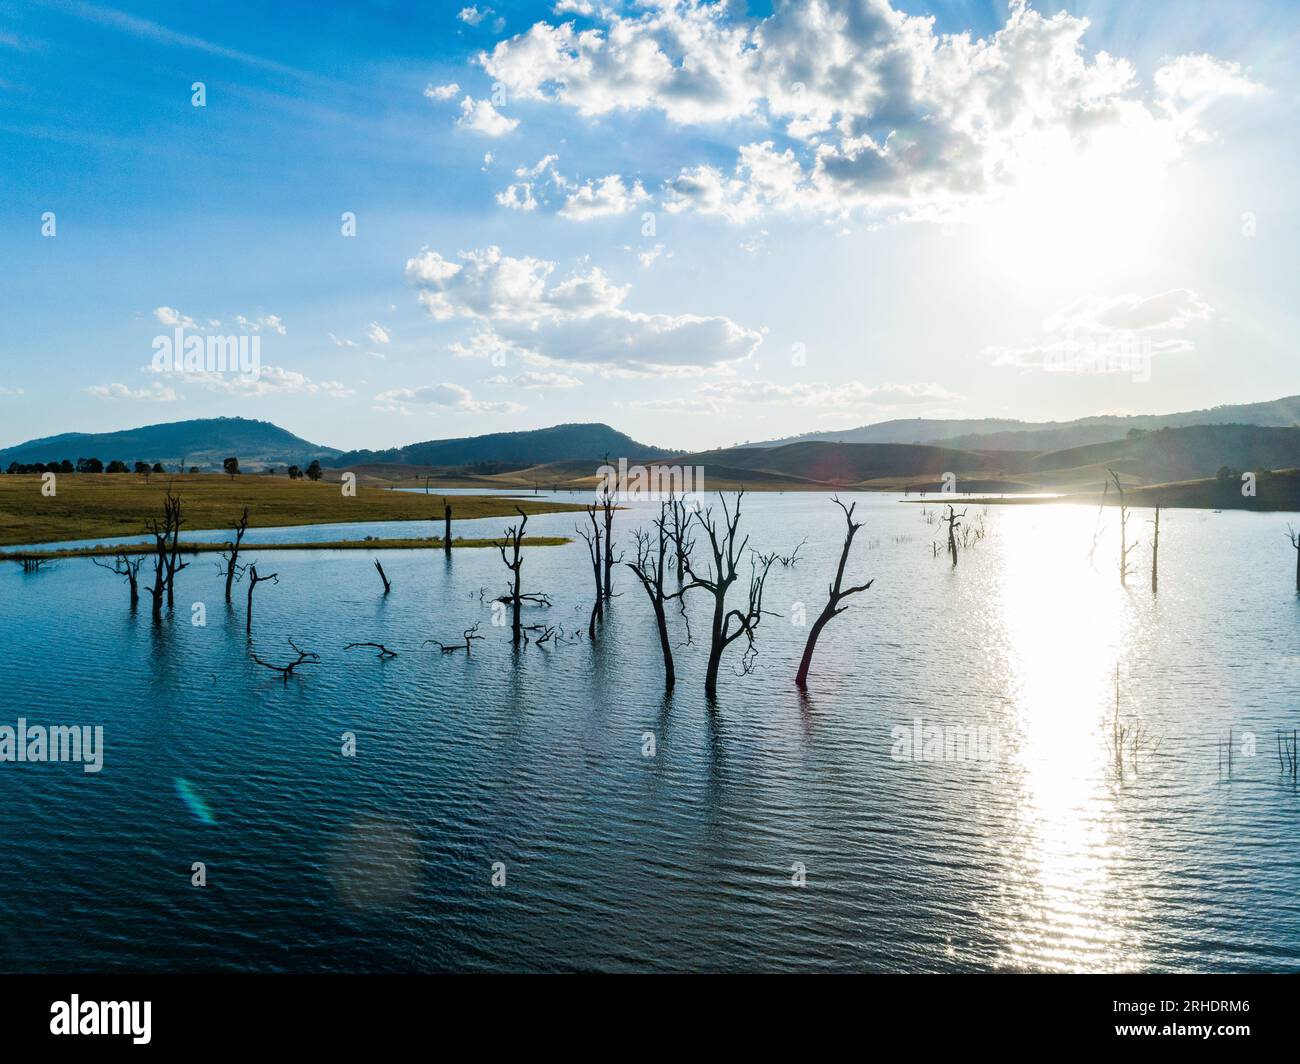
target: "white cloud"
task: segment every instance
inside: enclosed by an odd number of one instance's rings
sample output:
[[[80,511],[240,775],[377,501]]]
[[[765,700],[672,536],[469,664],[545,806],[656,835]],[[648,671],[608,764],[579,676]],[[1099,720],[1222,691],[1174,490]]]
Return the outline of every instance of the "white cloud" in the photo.
[[[491,8],[486,8],[480,11],[474,4],[463,8],[458,13],[457,18],[461,21],[472,26],[477,26],[488,16],[493,13]]]
[[[1147,297],[1130,294],[1109,297],[1085,296],[1045,320],[1038,341],[1020,346],[992,346],[983,351],[993,366],[1031,370],[1130,373],[1140,382],[1149,379],[1152,356],[1182,354],[1194,350],[1194,343],[1184,334],[1192,325],[1212,320],[1215,309],[1190,289],[1174,289]]]
[[[519,120],[502,116],[488,99],[475,100],[468,95],[461,100],[461,116],[456,120],[457,125],[490,137],[498,137],[513,131],[519,124]]]
[[[372,321],[367,330],[366,336],[372,343],[383,344],[388,344],[392,341],[390,334],[380,323]]]
[[[154,316],[160,324],[168,327],[197,328],[195,321],[174,308],[166,306],[160,306],[153,311]]]
[[[536,209],[538,202],[533,193],[531,183],[523,182],[510,185],[495,197],[497,203],[509,209],[526,212]]]
[[[376,409],[381,411],[408,414],[418,409],[438,408],[467,413],[513,413],[524,408],[514,402],[491,402],[475,400],[468,389],[454,383],[440,383],[413,388],[402,388],[385,391],[375,397]]]
[[[140,401],[157,401],[166,402],[179,400],[183,397],[172,388],[155,382],[144,388],[132,389],[123,383],[112,383],[87,387],[87,392],[100,398]]]
[[[564,205],[558,212],[559,216],[567,219],[581,221],[625,213],[650,198],[639,182],[634,182],[630,190],[625,184],[621,176],[615,173],[578,187],[568,196]]]
[[[447,101],[458,95],[460,91],[460,84],[454,82],[437,86],[427,85],[423,91],[425,97],[435,101]]]
[[[936,33],[932,17],[906,15],[880,0],[842,4],[819,0],[777,0],[769,17],[736,17],[733,4],[662,3],[630,10],[573,0],[556,8],[594,17],[594,28],[542,21],[480,53],[476,61],[517,99],[546,101],[591,117],[636,110],[657,111],[675,125],[737,123],[737,128],[768,127],[773,135],[737,145],[737,162],[730,171],[692,159],[676,160],[664,192],[674,210],[698,210],[741,224],[769,211],[804,210],[834,215],[857,210],[913,219],[953,214],[994,200],[1047,159],[1065,171],[1101,146],[1113,155],[1118,141],[1135,163],[1165,166],[1203,136],[1203,110],[1215,99],[1255,96],[1261,89],[1237,65],[1201,55],[1175,57],[1156,70],[1151,88],[1144,87],[1129,61],[1084,46],[1088,20],[1062,12],[1048,17],[1014,0],[1003,28],[984,38]]]
[[[498,375],[487,379],[487,383],[498,386],[505,386],[532,389],[567,389],[580,386],[582,382],[579,378],[563,373],[535,371],[525,371],[512,376]]]
[[[598,267],[550,284],[556,263],[529,257],[506,257],[497,246],[460,254],[457,264],[426,248],[406,263],[406,277],[419,291],[419,300],[435,320],[476,319],[484,325],[472,349],[452,349],[459,354],[489,354],[508,350],[535,364],[580,366],[637,373],[663,372],[690,373],[722,367],[748,359],[761,341],[761,335],[722,316],[653,314],[630,311],[623,306],[631,287],[614,284]]]

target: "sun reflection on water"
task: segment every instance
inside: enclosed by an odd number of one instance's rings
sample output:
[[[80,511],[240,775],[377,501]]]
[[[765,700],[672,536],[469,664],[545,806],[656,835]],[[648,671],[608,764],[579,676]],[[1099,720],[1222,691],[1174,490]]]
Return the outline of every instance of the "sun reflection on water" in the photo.
[[[1123,858],[1121,813],[1117,808],[1103,723],[1114,696],[1114,673],[1134,632],[1129,599],[1100,549],[1091,564],[1092,515],[1074,506],[1037,507],[1032,521],[1004,522],[999,538],[1001,590],[998,614],[1005,640],[1008,741],[1002,744],[1017,791],[1016,830],[1021,842],[1013,862],[1002,963],[1010,967],[1046,967],[1075,971],[1128,969],[1142,966],[1131,899],[1120,897],[1115,865]]]

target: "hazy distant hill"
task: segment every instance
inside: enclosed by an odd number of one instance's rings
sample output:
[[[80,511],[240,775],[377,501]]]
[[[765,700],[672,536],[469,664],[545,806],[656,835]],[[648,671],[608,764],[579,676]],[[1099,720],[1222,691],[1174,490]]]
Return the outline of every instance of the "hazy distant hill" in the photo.
[[[1300,424],[1300,396],[1291,396],[1271,401],[1157,415],[1097,416],[1062,422],[1033,422],[999,419],[915,419],[893,420],[842,431],[813,433],[745,446],[754,447],[774,447],[807,440],[859,443],[924,443],[962,449],[1041,451],[1062,449],[1122,439],[1131,428],[1154,429],[1205,424],[1238,424],[1284,427]]]
[[[1122,440],[1039,454],[1031,460],[1030,471],[1034,473],[1090,466],[1108,466],[1120,472],[1128,472],[1149,483],[1181,481],[1214,476],[1224,465],[1235,471],[1300,468],[1300,428],[1272,428],[1249,425],[1205,425],[1163,429]]]
[[[938,477],[945,472],[961,474],[1012,473],[1026,470],[1032,456],[1015,452],[999,454],[986,452],[962,451],[925,445],[836,443],[806,441],[768,448],[743,447],[688,455],[672,461],[704,466],[706,479],[710,469],[719,466],[734,470],[759,470],[831,484],[851,484],[878,478],[915,476]]]
[[[561,425],[543,429],[428,441],[384,450],[359,450],[339,454],[328,464],[339,469],[354,464],[395,464],[419,466],[462,466],[491,463],[522,467],[569,460],[585,460],[598,464],[606,452],[613,458],[626,457],[630,460],[656,458],[670,454],[666,450],[639,443],[604,423]]]
[[[160,462],[170,470],[181,464],[207,469],[219,469],[224,458],[235,455],[243,468],[254,469],[268,465],[305,464],[316,458],[324,462],[339,453],[336,449],[309,442],[269,422],[233,417],[179,421],[105,433],[67,433],[33,440],[0,450],[0,470],[15,461],[22,464],[69,460],[75,464],[79,458],[98,458],[106,464],[116,459],[131,464],[137,461]]]

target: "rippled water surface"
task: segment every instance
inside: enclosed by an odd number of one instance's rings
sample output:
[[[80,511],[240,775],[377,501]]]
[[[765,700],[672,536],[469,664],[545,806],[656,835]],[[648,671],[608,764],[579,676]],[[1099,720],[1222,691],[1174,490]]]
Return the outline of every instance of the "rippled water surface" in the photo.
[[[1300,966],[1300,797],[1279,766],[1278,733],[1300,727],[1300,615],[1285,516],[1177,511],[1162,513],[1160,594],[1148,588],[1148,511],[1134,513],[1139,573],[1121,590],[1115,571],[1116,517],[1111,512],[1090,563],[1096,512],[1057,504],[968,509],[987,533],[954,570],[931,550],[940,530],[898,496],[857,496],[861,531],[849,571],[876,583],[824,632],[806,700],[791,683],[807,630],[792,621],[820,610],[841,544],[843,520],[826,495],[747,495],[742,522],[756,548],[787,553],[806,535],[797,565],[772,569],[754,671],[738,676],[741,644],[729,650],[718,706],[710,710],[701,692],[707,601],[688,599],[696,645],[678,647],[679,689],[666,699],[652,613],[632,574],[621,568],[602,639],[511,651],[507,629],[491,627],[490,599],[505,588],[496,551],[265,552],[258,568],[279,578],[257,588],[252,648],[265,659],[288,660],[288,637],[322,657],[286,683],[250,660],[241,587],[228,609],[213,556],[196,556],[177,579],[177,609],[159,625],[127,608],[126,585],[86,560],[63,561],[35,574],[0,567],[6,705],[0,721],[104,726],[104,770],[92,775],[71,764],[0,764],[0,966],[7,970],[204,969],[283,970],[1293,970]],[[592,577],[582,542],[525,552],[524,589],[550,593],[555,606],[528,612],[571,633],[584,630]],[[991,760],[907,760],[895,738],[920,726],[983,728],[997,743]],[[1111,752],[1118,670],[1120,723],[1147,738],[1120,773]],[[471,655],[440,656],[424,639],[451,641],[477,620],[485,637]],[[348,535],[432,535],[433,525],[352,525]],[[616,521],[622,550],[652,509],[638,503]],[[338,537],[334,530],[254,530],[251,547],[277,538]],[[570,533],[574,514],[531,518],[529,533]],[[400,653],[389,661],[344,644],[379,640]],[[505,520],[460,523],[461,535],[495,534]],[[371,557],[379,556],[395,588],[384,598]],[[341,756],[343,732],[356,734],[356,757]],[[208,886],[190,885],[197,861],[207,865]],[[191,624],[193,602],[205,603],[206,627]],[[491,885],[494,862],[505,864],[505,886]],[[1220,764],[1231,729],[1234,767]]]

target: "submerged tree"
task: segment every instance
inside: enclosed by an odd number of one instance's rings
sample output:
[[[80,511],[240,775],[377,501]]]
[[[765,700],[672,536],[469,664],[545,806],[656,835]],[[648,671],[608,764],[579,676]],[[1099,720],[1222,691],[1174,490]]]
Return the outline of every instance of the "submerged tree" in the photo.
[[[677,582],[680,587],[684,581],[685,563],[694,547],[694,540],[690,533],[691,523],[691,510],[683,500],[670,493],[668,503],[669,507],[668,514],[670,521],[668,533],[672,543]]]
[[[606,601],[610,600],[612,596],[612,575],[615,562],[612,545],[613,541],[612,528],[614,517],[614,492],[607,487],[601,496],[601,506],[603,515],[604,531],[603,578],[603,594]]]
[[[253,612],[253,593],[258,583],[269,581],[278,583],[278,573],[273,573],[266,576],[259,576],[255,563],[249,565],[248,573],[249,577],[247,596],[246,619],[246,633],[251,636]]]
[[[379,560],[375,558],[374,566],[383,584],[384,590],[384,595],[388,595],[391,590],[391,584]]]
[[[548,606],[552,604],[545,594],[536,593],[524,594],[521,587],[522,545],[528,516],[516,505],[516,511],[521,515],[521,523],[507,528],[504,537],[511,548],[511,555],[506,554],[506,544],[497,544],[504,563],[512,573],[511,590],[496,600],[510,606],[512,613],[512,644],[518,646],[521,640],[525,638],[521,615],[523,602],[528,602]]]
[[[956,533],[962,526],[962,519],[967,515],[965,510],[960,514],[955,514],[953,505],[948,504],[948,516],[940,518],[941,523],[946,524],[948,528],[947,536],[948,542],[948,548],[953,568],[958,565],[958,553]]]
[[[443,499],[444,521],[444,527],[443,548],[446,558],[450,559],[452,550],[452,508],[445,495]],[[426,483],[426,493],[427,491],[427,481]]]
[[[254,653],[252,657],[253,661],[267,668],[280,672],[285,684],[296,668],[302,665],[319,663],[320,659],[314,652],[304,651],[296,645],[292,639],[287,639],[288,643],[298,656],[296,660],[290,662],[285,665],[279,665],[262,660]]]
[[[246,567],[238,565],[238,558],[243,538],[248,527],[249,515],[249,509],[245,506],[239,519],[234,526],[235,538],[227,551],[223,553],[225,584],[225,601],[229,603],[232,599],[232,589],[234,582],[240,578]]]
[[[1156,506],[1153,524],[1153,543],[1151,567],[1151,589],[1153,594],[1158,592],[1158,562],[1160,527],[1160,507]]]
[[[463,631],[463,643],[445,644],[437,640],[426,640],[423,645],[436,644],[444,656],[464,649],[468,657],[471,653],[471,641],[485,639],[476,633],[480,625],[476,622],[473,626]]]
[[[130,605],[133,610],[138,605],[139,599],[138,574],[144,559],[143,555],[138,556],[133,560],[123,552],[119,552],[115,557],[112,565],[93,558],[91,563],[126,579],[129,586]]]
[[[597,517],[597,507],[594,502],[585,509],[591,526],[591,533],[581,526],[576,526],[576,530],[587,544],[589,556],[592,565],[595,590],[593,604],[590,614],[588,629],[589,638],[595,639],[597,620],[603,620],[602,549],[602,536],[601,527]]]
[[[871,579],[864,584],[843,588],[844,573],[854,538],[864,524],[853,520],[856,503],[848,507],[836,496],[833,500],[844,513],[847,528],[841,554],[833,583],[828,586],[828,601],[811,627],[796,676],[795,682],[801,689],[805,688],[817,641],[825,625],[849,607],[842,605],[844,600],[853,595],[869,589],[875,581]]]
[[[1109,474],[1118,494],[1120,514],[1120,552],[1118,562],[1118,567],[1121,586],[1125,587],[1128,576],[1133,575],[1134,570],[1129,561],[1129,555],[1139,545],[1136,541],[1130,546],[1127,540],[1127,525],[1130,517],[1129,508],[1126,503],[1121,479],[1115,471],[1108,469]]]
[[[710,647],[705,679],[706,694],[712,699],[716,696],[719,669],[724,650],[744,634],[748,644],[744,666],[748,670],[754,648],[754,634],[763,614],[762,595],[767,575],[776,557],[753,555],[747,601],[744,609],[727,608],[726,600],[729,589],[738,579],[738,560],[745,554],[749,536],[737,540],[744,490],[737,493],[734,510],[729,512],[725,497],[720,495],[723,517],[721,528],[716,521],[711,508],[693,515],[708,538],[712,563],[704,575],[699,573],[689,557],[684,563],[689,579],[682,592],[700,588],[710,593],[714,599],[710,630]]]
[[[1288,524],[1288,535],[1291,543],[1297,554],[1296,571],[1296,591],[1300,594],[1300,533],[1295,532]]]
[[[654,521],[655,536],[640,528],[635,532],[636,546],[636,561],[626,563],[637,576],[650,599],[654,611],[665,671],[665,689],[670,692],[675,686],[675,669],[666,619],[665,603],[676,595],[665,595],[664,586],[667,553],[670,536],[667,528],[669,503],[665,502],[661,504],[660,516]]]
[[[152,616],[160,619],[164,597],[169,607],[174,603],[174,582],[176,573],[189,566],[179,560],[179,529],[183,522],[180,497],[171,495],[170,487],[164,501],[164,514],[162,520],[154,518],[147,522],[146,529],[155,539],[154,562],[154,582],[150,588]]]

